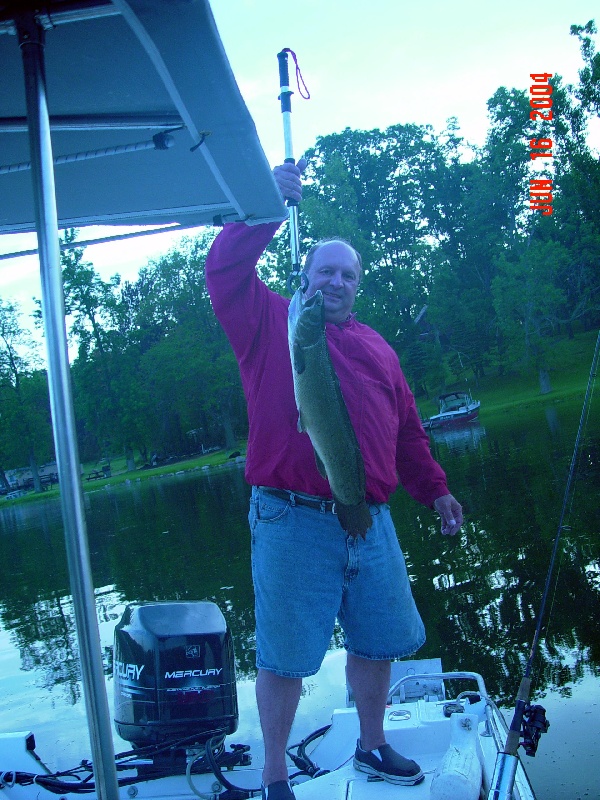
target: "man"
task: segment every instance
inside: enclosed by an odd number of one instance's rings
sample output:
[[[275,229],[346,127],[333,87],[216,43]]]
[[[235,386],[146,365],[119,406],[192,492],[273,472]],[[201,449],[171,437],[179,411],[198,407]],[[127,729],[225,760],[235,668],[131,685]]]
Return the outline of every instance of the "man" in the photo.
[[[361,727],[354,762],[355,768],[394,783],[412,785],[424,779],[418,764],[399,755],[385,741],[383,724],[392,660],[413,654],[425,641],[424,629],[412,597],[407,571],[386,502],[399,482],[416,500],[439,511],[443,534],[455,535],[462,523],[462,508],[448,491],[444,473],[432,456],[411,395],[394,352],[374,330],[358,322],[351,312],[362,274],[360,258],[350,244],[340,240],[327,241],[310,250],[304,267],[308,278],[307,296],[323,291],[328,346],[366,467],[366,496],[373,522],[364,539],[346,535],[337,520],[328,483],[317,471],[312,445],[306,433],[299,434],[287,337],[288,300],[269,290],[257,277],[255,265],[280,225],[227,224],[213,243],[206,264],[206,279],[213,306],[237,356],[248,407],[249,426],[246,477],[253,487],[250,515],[253,581],[255,587],[258,673],[256,691],[264,743],[263,800],[290,800],[295,797],[288,782],[285,748],[300,697],[302,678],[317,673],[331,637],[336,616],[344,629],[348,680],[354,695]],[[301,174],[305,164],[278,166],[273,172],[283,197],[300,201],[302,194]]]

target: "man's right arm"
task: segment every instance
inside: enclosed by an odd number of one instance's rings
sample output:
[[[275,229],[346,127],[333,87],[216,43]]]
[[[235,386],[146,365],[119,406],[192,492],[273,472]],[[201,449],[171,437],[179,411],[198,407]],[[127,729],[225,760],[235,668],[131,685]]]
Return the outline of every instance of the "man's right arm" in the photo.
[[[226,224],[213,243],[206,261],[206,283],[214,310],[227,334],[238,357],[243,355],[243,350],[253,338],[260,325],[261,316],[269,302],[273,302],[273,295],[256,276],[256,265],[281,223],[268,223],[249,226],[242,222]],[[303,158],[296,164],[288,163],[275,167],[273,174],[283,198],[290,198],[299,202],[302,197],[301,174],[307,164]],[[281,303],[287,302],[275,294]]]
[[[205,269],[207,287],[215,313],[228,336],[237,356],[242,355],[241,349],[253,338],[253,329],[260,324],[260,319],[270,292],[256,274],[256,265],[281,223],[270,223],[248,226],[242,222],[226,224],[215,239],[207,257]]]

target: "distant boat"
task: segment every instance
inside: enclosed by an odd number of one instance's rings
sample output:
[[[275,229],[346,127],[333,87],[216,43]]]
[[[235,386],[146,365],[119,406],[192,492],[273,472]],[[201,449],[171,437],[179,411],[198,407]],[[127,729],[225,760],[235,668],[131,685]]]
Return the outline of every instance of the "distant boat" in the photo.
[[[428,418],[422,421],[423,427],[427,429],[453,424],[474,421],[478,416],[480,405],[480,401],[473,401],[470,391],[457,391],[442,395],[438,398],[439,404],[439,413]]]

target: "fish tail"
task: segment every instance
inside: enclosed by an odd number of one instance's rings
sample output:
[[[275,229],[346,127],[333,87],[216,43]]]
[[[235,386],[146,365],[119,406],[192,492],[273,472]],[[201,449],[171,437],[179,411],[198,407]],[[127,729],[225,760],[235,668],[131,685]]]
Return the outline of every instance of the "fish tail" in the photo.
[[[349,535],[356,536],[360,535],[365,539],[367,530],[372,526],[372,519],[369,508],[365,500],[361,500],[357,505],[345,505],[336,501],[336,512],[341,526]]]

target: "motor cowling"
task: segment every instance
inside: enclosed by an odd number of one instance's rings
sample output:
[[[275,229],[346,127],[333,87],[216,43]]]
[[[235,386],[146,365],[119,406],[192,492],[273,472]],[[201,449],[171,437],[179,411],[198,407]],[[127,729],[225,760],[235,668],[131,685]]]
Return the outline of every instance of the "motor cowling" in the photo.
[[[224,617],[217,605],[211,602],[159,602],[128,606],[115,630],[114,645],[114,723],[120,737],[140,747],[192,736],[194,741],[204,742],[218,731],[226,735],[234,733],[238,725],[238,714],[233,641]]]

